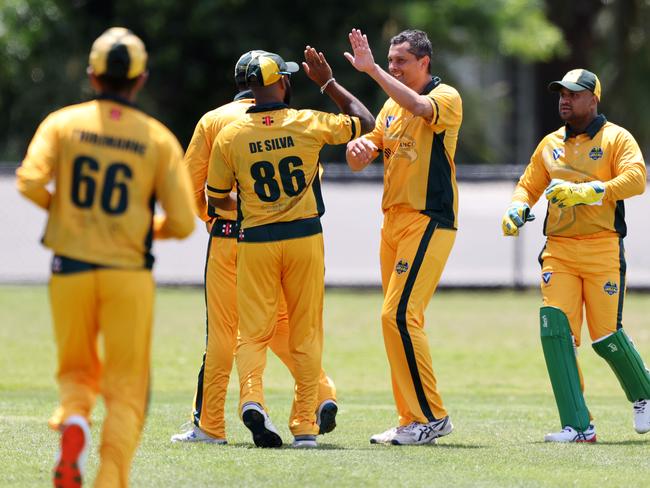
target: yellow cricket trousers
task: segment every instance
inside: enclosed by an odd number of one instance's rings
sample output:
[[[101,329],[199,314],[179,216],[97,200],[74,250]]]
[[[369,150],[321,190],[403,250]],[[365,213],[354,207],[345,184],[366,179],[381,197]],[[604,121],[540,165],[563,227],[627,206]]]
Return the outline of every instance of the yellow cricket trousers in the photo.
[[[549,237],[540,256],[540,263],[542,267],[541,291],[544,305],[557,307],[567,315],[576,346],[581,344],[581,334],[584,306],[589,331],[592,342],[615,332],[622,327],[622,315],[625,290],[625,280],[626,268],[623,239],[616,236],[584,238]]]
[[[268,242],[239,242],[238,247],[237,275],[238,279],[237,296],[238,300],[240,336],[236,359],[240,382],[240,409],[247,402],[257,402],[267,411],[264,398],[262,377],[266,363],[266,350],[277,329],[277,317],[283,291],[286,299],[289,319],[288,342],[289,353],[294,365],[293,374],[295,381],[295,404],[294,415],[288,424],[293,435],[316,435],[319,431],[316,418],[323,340],[324,253],[322,233],[304,237]]]
[[[401,426],[414,421],[424,423],[445,417],[447,413],[437,390],[427,336],[424,330],[424,311],[438,284],[456,236],[455,230],[437,228],[438,224],[429,217],[415,210],[398,208],[392,208],[385,212],[381,235],[380,258],[384,299],[382,310],[382,327],[385,346],[390,366],[393,392]]]
[[[100,447],[100,464],[95,483],[97,487],[128,487],[130,466],[138,444],[145,417],[149,391],[149,373],[154,291],[155,286],[150,270],[95,269],[71,274],[53,274],[50,283],[50,297],[55,337],[58,353],[58,379],[60,394],[60,405],[49,421],[50,426],[56,430],[72,415],[80,415],[89,420],[98,392],[103,396],[106,407],[106,415],[103,425]],[[98,336],[101,332],[103,338],[104,352],[102,362],[98,354]]]
[[[207,326],[206,349],[199,374],[194,403],[193,422],[213,437],[226,438],[225,413],[225,400],[238,337],[237,288],[237,239],[229,237],[217,237],[223,234],[223,227],[229,223],[234,226],[235,222],[216,220],[217,230],[210,239],[205,271],[205,281]],[[281,294],[276,329],[268,345],[286,366],[295,378],[295,367],[289,351],[289,323],[286,302]],[[322,369],[319,380],[318,404],[328,399],[336,400],[335,385]],[[291,419],[295,418],[295,400],[292,407]]]

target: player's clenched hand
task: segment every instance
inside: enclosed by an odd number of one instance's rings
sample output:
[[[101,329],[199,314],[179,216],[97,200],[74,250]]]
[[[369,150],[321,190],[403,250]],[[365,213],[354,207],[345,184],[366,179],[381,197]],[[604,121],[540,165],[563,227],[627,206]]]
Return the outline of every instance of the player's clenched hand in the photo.
[[[316,49],[310,46],[306,46],[304,53],[305,60],[302,64],[304,70],[308,77],[320,87],[324,85],[328,80],[332,78],[332,71],[323,53],[321,52],[317,52]]]
[[[600,205],[605,194],[605,188],[602,182],[598,181],[594,181],[582,183],[573,183],[557,179],[553,179],[545,191],[545,195],[551,204],[555,204],[561,208],[572,207],[578,205]]]
[[[367,73],[375,69],[376,65],[375,66],[374,58],[367,39],[366,35],[357,29],[352,29],[349,38],[353,53],[344,52],[344,55],[353,66],[359,71]]]
[[[369,164],[373,160],[374,160],[378,153],[378,147],[372,142],[364,137],[360,137],[349,142],[346,148],[346,159],[350,167],[354,171],[359,171]]]
[[[535,216],[530,212],[530,208],[528,204],[521,202],[512,202],[504,214],[502,221],[502,228],[504,236],[517,236],[519,233],[519,228],[523,226],[526,222],[535,220]]]

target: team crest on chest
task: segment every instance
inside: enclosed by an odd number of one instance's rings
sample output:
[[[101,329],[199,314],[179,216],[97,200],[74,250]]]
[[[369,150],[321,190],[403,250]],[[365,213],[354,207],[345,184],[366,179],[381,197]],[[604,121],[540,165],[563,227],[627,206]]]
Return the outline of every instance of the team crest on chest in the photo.
[[[555,161],[562,157],[564,154],[564,149],[562,148],[554,148],[552,152],[553,160]]]
[[[388,115],[385,122],[386,128],[389,128],[394,121],[396,120],[396,116],[392,115]]]
[[[617,284],[609,281],[607,282],[606,282],[603,289],[610,296],[615,294],[618,293],[618,288]]]
[[[400,259],[396,266],[396,272],[399,276],[400,275],[408,271],[409,267],[409,265],[407,261],[402,259]]]
[[[603,151],[601,147],[595,147],[591,149],[589,153],[589,157],[593,160],[597,160],[602,158],[603,156]]]

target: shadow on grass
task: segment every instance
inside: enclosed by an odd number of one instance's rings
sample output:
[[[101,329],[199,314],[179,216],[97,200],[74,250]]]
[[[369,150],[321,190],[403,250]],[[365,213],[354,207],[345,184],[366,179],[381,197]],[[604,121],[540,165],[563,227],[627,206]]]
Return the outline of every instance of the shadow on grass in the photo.
[[[369,444],[363,447],[349,446],[342,446],[337,444],[319,443],[317,448],[307,449],[298,449],[292,448],[290,443],[285,443],[281,448],[257,448],[253,443],[229,443],[228,446],[238,448],[272,450],[283,450],[308,451],[312,450],[316,451],[320,450],[339,451],[380,451],[390,449],[398,450],[416,447],[422,449],[480,449],[489,448],[489,446],[480,445],[458,444],[427,444],[415,446],[404,446],[385,444]]]

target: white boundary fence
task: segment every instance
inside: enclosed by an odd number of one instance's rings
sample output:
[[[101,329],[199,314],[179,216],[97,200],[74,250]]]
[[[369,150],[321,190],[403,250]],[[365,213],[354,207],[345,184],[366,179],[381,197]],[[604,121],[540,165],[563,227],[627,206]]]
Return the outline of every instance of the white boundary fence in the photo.
[[[542,227],[545,214],[545,200],[538,203],[533,210],[538,219],[526,225],[519,238],[506,238],[501,236],[500,221],[514,187],[514,180],[496,181],[488,175],[488,180],[459,181],[460,205],[459,214],[460,226],[455,245],[442,278],[441,287],[512,287],[537,286],[540,274],[537,257],[543,245]],[[331,176],[321,184],[327,211],[323,219],[326,255],[326,284],[330,286],[380,286],[378,254],[379,247],[381,184],[376,178],[356,180],[342,179]],[[45,213],[21,197],[14,188],[14,178],[10,172],[3,172],[0,177],[0,283],[45,283],[48,278],[50,253],[39,244],[45,221]],[[192,236],[184,241],[159,241],[154,244],[155,276],[159,284],[202,284],[207,235],[201,223],[197,221],[197,228]],[[628,286],[632,288],[650,288],[650,228],[647,224],[650,204],[648,194],[626,201],[626,220],[628,224],[628,236],[625,240],[628,266]]]

